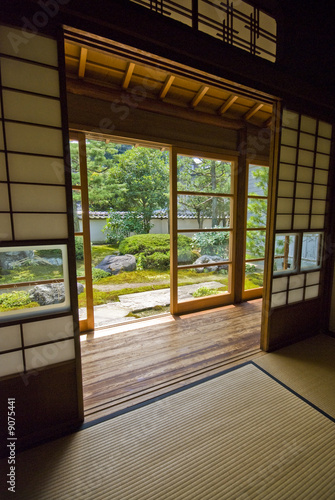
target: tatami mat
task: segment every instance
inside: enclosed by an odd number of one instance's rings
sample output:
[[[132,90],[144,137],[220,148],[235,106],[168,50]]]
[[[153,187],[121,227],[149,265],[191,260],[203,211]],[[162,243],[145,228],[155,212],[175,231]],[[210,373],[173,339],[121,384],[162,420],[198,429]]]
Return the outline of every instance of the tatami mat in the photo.
[[[256,359],[254,363],[266,370],[270,374],[275,377],[325,412],[335,418],[335,339],[327,335],[321,334],[284,348]]]
[[[16,494],[7,497],[28,500],[165,500],[221,500],[278,499],[329,500],[335,498],[334,458],[335,454],[335,426],[333,422],[252,364],[247,364],[224,374],[180,391],[134,410],[94,425],[74,434],[19,454],[16,467],[17,481]]]

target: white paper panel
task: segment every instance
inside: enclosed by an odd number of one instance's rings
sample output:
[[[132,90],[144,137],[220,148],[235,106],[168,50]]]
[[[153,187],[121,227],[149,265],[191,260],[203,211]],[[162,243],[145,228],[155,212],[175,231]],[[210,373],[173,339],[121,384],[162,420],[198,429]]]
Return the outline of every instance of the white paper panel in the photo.
[[[311,219],[311,223],[310,225],[311,229],[323,229],[324,227],[324,215],[312,215]]]
[[[314,182],[317,183],[326,185],[328,181],[328,171],[325,170],[315,169]]]
[[[280,161],[282,162],[291,163],[295,163],[296,161],[296,149],[292,147],[285,146],[281,146],[280,155]]]
[[[65,180],[64,173],[65,169],[63,159],[51,158],[20,154],[9,154],[8,156],[10,177],[12,181],[19,182],[47,183],[52,184],[64,184]]]
[[[12,235],[11,222],[10,215],[5,213],[0,213],[0,241],[5,241],[12,240]]]
[[[302,166],[298,167],[297,176],[297,180],[303,182],[312,182],[313,176],[313,169],[308,167],[300,167]]]
[[[304,285],[305,275],[303,274],[298,275],[290,276],[289,285],[290,290],[298,288],[302,288]]]
[[[284,291],[287,289],[288,281],[288,277],[284,276],[286,277],[275,278],[273,279],[272,286],[272,290],[273,294],[275,292]]]
[[[25,349],[25,353],[26,365],[27,370],[34,369],[54,364],[61,362],[70,360],[75,358],[74,340],[67,340],[41,346]]]
[[[312,214],[325,214],[326,208],[326,202],[324,201],[315,200],[312,204]]]
[[[310,132],[308,133],[314,134],[316,131],[316,124],[317,124],[316,120],[310,117],[302,115],[301,117],[301,121],[300,126],[301,130],[305,132]]]
[[[52,96],[59,97],[59,78],[58,71],[53,69],[21,61],[4,58],[1,59],[2,82],[3,86]]]
[[[67,316],[65,317],[55,318],[50,320],[46,320],[24,324],[23,329],[24,345],[26,346],[63,339],[69,337],[73,337],[74,333],[73,326],[73,320],[71,316]]]
[[[287,214],[292,212],[293,204],[293,199],[287,198],[278,198],[277,201],[277,213],[285,213]]]
[[[319,122],[318,135],[321,136],[322,136],[330,139],[332,135],[332,125],[328,123],[321,121]]]
[[[317,153],[316,155],[316,159],[315,166],[318,168],[329,170],[329,165],[330,159],[329,155],[321,154],[322,153]]]
[[[303,289],[295,289],[297,290],[293,290],[289,291],[288,296],[288,303],[292,303],[302,301],[303,299]]]
[[[304,133],[300,133],[299,142],[299,147],[304,149],[308,149],[309,150],[314,151],[315,145],[315,136],[313,135],[308,134]]]
[[[331,148],[331,141],[327,139],[321,138],[319,136],[317,143],[317,151],[322,153],[329,154],[330,154]]]
[[[14,214],[14,219],[15,235],[18,240],[41,239],[59,239],[67,238],[68,233],[67,226],[67,214]]]
[[[6,119],[14,120],[51,126],[61,127],[61,117],[60,102],[52,98],[36,96],[15,91],[4,90],[3,93],[4,115]]]
[[[15,326],[0,327],[0,351],[4,351],[14,349],[21,348],[22,346],[21,340],[20,325],[13,325]],[[1,312],[0,315],[1,318]]]
[[[311,285],[318,284],[320,280],[320,271],[316,271],[318,272],[307,273],[306,276],[306,285]]]
[[[46,186],[18,184],[11,184],[11,195],[13,211],[24,212],[66,212],[66,196],[65,187],[59,186]]]
[[[301,165],[306,166],[310,166],[310,167],[314,166],[314,152],[307,151],[303,150],[299,150],[298,159],[298,164]]]
[[[325,200],[327,197],[327,186],[315,185],[314,184],[313,195],[314,198],[323,199]]]
[[[296,183],[296,197],[305,198],[310,198],[311,194],[311,188],[312,188],[311,184]]]
[[[8,185],[4,183],[0,183],[0,211],[9,211],[9,204],[8,189]]]
[[[291,228],[291,222],[292,216],[290,215],[282,215],[278,214],[276,220],[276,229],[281,230],[290,230]]]
[[[314,298],[318,297],[319,291],[319,285],[314,285],[316,286],[307,287],[305,291],[305,298],[308,299]]]
[[[15,29],[11,27],[0,26],[0,52],[19,58],[26,59],[54,66],[58,66],[57,47],[56,41],[42,36],[26,33],[21,29]],[[38,28],[45,27],[49,21],[48,15],[41,9],[35,12],[41,13],[34,23],[34,18],[32,21],[38,32]]]
[[[18,374],[24,371],[24,368],[22,354],[22,350],[9,353],[0,355],[0,377],[14,374]]]
[[[295,204],[295,213],[298,214],[309,214],[310,206],[310,200],[296,199]]]
[[[5,155],[4,153],[0,153],[0,181],[6,181],[7,179],[6,166],[5,159]]]
[[[9,151],[16,152],[37,153],[35,154],[63,156],[63,149],[62,134],[61,130],[46,128],[39,126],[7,122],[6,127],[7,147]]]
[[[309,227],[309,215],[295,215],[294,217],[293,228],[296,229],[308,229]]]
[[[280,164],[279,173],[279,179],[288,180],[294,180],[295,178],[295,165],[285,164]]]
[[[294,193],[294,184],[293,182],[283,181],[280,180],[278,183],[278,196],[280,197],[284,196],[285,197],[292,197]]]
[[[299,121],[299,115],[296,113],[287,110],[283,110],[282,119],[282,123],[284,127],[290,127],[288,128],[298,129]]]
[[[279,292],[281,293],[272,294],[271,303],[271,307],[273,308],[285,305],[286,303],[286,298],[287,292]]]
[[[281,137],[281,144],[290,146],[295,147],[297,146],[298,134],[298,132],[290,129],[282,128]]]

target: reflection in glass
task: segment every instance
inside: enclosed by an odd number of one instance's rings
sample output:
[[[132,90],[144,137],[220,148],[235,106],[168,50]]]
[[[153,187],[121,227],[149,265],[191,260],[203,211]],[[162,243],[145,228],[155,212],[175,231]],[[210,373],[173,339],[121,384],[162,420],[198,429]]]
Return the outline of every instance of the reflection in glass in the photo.
[[[245,264],[245,285],[244,289],[247,290],[252,289],[259,288],[263,287],[264,269],[264,261],[254,261]]]
[[[266,231],[248,230],[246,237],[246,259],[251,259],[264,258],[265,254],[265,247]]]
[[[177,200],[178,206],[178,229],[207,229],[219,227],[224,228],[229,228],[231,223],[231,199],[228,197],[222,197],[202,195],[179,195]]]
[[[266,227],[267,215],[267,199],[260,199],[248,198],[247,224],[247,228],[251,228]]]
[[[295,270],[296,266],[295,259],[296,235],[292,234],[277,234],[275,238],[275,251],[274,268],[274,272],[289,271],[291,272]]]
[[[304,233],[302,241],[301,260],[301,269],[305,269],[318,268],[321,263],[320,248],[321,250],[322,235],[319,233]]]
[[[178,155],[177,164],[177,177],[178,183],[176,188],[180,191],[203,192],[229,194],[231,193],[231,186],[232,166],[231,162],[203,158]]]
[[[263,196],[268,196],[268,190],[269,168],[267,167],[253,165],[249,166],[248,190],[248,195]]]

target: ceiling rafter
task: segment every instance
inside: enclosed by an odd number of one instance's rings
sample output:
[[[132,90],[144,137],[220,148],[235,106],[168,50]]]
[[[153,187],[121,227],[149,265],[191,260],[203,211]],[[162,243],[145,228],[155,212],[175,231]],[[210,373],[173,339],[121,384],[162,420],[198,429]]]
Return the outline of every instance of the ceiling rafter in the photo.
[[[239,97],[235,95],[231,95],[222,105],[218,110],[218,113],[222,115],[231,107],[238,98]]]
[[[122,88],[126,90],[129,86],[133,72],[135,68],[135,63],[129,62],[126,70],[122,84]]]
[[[79,62],[78,73],[78,77],[80,78],[84,78],[85,75],[86,65],[88,50],[87,48],[81,47],[80,50]]]
[[[242,118],[247,121],[248,120],[256,114],[263,106],[263,104],[261,103],[257,103],[246,113],[245,114]]]
[[[167,76],[164,83],[162,88],[159,94],[159,98],[162,99],[166,96],[172,84],[175,79],[175,76],[171,75],[167,75]]]
[[[208,91],[210,87],[203,85],[198,91],[197,93],[192,100],[190,104],[191,106],[191,107],[195,108],[200,102]]]

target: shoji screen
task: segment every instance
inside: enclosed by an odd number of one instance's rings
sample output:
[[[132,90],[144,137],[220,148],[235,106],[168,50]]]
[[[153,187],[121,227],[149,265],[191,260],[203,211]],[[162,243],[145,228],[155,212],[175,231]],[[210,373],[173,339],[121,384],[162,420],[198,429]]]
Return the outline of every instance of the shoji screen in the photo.
[[[21,30],[6,26],[0,26],[0,76],[1,80],[0,135],[0,377],[7,382],[10,377],[21,376],[22,380],[29,380],[29,373],[42,373],[43,369],[76,359],[78,348],[72,311],[73,306],[70,294],[69,269],[68,257],[70,252],[68,234],[71,223],[68,218],[69,199],[65,185],[66,171],[64,157],[64,125],[61,102],[63,98],[60,83],[58,47],[57,40],[41,35],[34,35],[23,43],[16,43],[23,38]],[[57,394],[57,379],[49,387],[50,394]],[[43,379],[42,375],[34,381],[37,390]],[[51,299],[47,293],[51,287],[56,294]],[[73,377],[65,382],[76,386]]]
[[[269,348],[308,335],[318,325],[320,312],[320,297],[322,290],[324,245],[326,228],[328,176],[330,163],[332,130],[332,124],[307,116],[284,110],[282,117],[281,135],[279,151],[279,165],[277,179],[277,193],[275,206],[276,214],[274,225],[274,250],[272,258],[272,290],[267,305]]]

